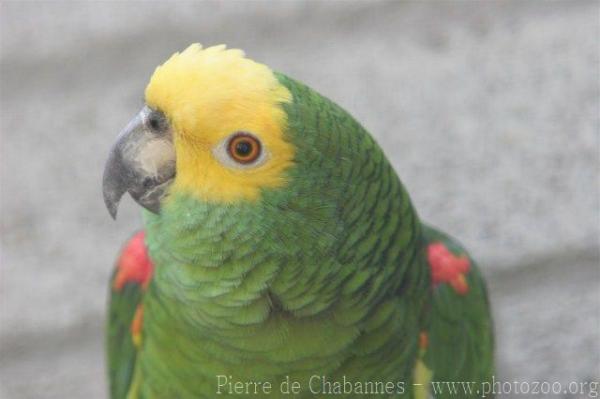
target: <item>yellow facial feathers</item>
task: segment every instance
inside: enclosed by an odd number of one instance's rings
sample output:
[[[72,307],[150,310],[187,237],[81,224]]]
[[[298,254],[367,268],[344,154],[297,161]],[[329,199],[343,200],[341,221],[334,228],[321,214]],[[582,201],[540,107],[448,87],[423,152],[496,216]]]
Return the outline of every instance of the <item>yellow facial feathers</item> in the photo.
[[[259,197],[261,188],[279,187],[285,184],[285,171],[293,162],[294,146],[283,138],[286,127],[286,115],[280,104],[293,101],[291,94],[277,79],[268,67],[246,58],[241,50],[227,49],[222,45],[204,49],[198,44],[193,44],[184,51],[173,56],[155,71],[145,91],[145,98],[148,105],[165,113],[174,130],[174,142],[177,160],[177,176],[170,190],[187,192],[203,200],[213,202],[231,202],[241,200],[255,200]],[[218,160],[212,151],[234,133],[239,131],[251,133],[260,140],[266,155],[266,161],[255,167],[243,168],[230,168]]]

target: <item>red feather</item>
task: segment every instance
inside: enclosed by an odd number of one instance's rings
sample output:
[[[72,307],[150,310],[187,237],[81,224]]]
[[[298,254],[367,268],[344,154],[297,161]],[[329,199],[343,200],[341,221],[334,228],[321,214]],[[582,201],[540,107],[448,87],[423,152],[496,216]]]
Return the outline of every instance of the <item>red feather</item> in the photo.
[[[469,288],[465,276],[470,270],[470,262],[467,256],[464,255],[458,256],[449,251],[443,243],[439,242],[433,242],[428,247],[428,261],[431,268],[431,273],[432,283],[435,285],[442,283],[447,283],[451,285],[456,292],[462,295],[466,294]]]
[[[129,240],[121,253],[117,263],[117,273],[113,283],[113,289],[119,291],[128,283],[136,283],[142,285],[143,288],[146,288],[152,276],[154,267],[149,255],[144,240],[144,231],[140,231]]]

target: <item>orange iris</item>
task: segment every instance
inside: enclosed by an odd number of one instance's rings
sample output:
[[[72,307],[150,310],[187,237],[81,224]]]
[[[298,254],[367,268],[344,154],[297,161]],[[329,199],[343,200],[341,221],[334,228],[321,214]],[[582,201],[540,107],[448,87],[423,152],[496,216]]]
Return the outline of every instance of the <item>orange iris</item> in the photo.
[[[239,133],[231,138],[228,144],[228,150],[229,154],[235,161],[243,164],[247,164],[253,162],[260,156],[261,150],[261,145],[258,139],[251,135],[246,133]]]

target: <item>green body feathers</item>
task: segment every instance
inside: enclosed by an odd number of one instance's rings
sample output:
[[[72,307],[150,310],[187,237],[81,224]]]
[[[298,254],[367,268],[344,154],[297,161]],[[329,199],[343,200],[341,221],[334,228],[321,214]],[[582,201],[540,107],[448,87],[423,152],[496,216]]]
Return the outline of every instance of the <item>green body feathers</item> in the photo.
[[[442,242],[456,255],[465,252],[445,236],[421,224],[398,177],[371,136],[345,111],[305,86],[279,74],[277,78],[293,95],[293,101],[283,105],[288,121],[286,137],[296,148],[294,164],[287,172],[287,186],[263,190],[257,202],[209,203],[183,193],[172,193],[159,215],[145,213],[146,244],[154,266],[154,275],[143,296],[137,291],[113,292],[109,332],[109,359],[113,398],[154,398],[210,398],[231,392],[224,381],[268,381],[273,387],[268,395],[259,390],[259,397],[284,397],[279,385],[287,379],[301,383],[301,396],[311,396],[322,387],[323,377],[328,381],[395,383],[386,396],[413,397],[415,366],[420,359],[435,379],[485,381],[493,371],[491,325],[484,285],[473,263],[466,277],[470,292],[458,295],[448,284],[432,285],[426,250],[429,242]],[[141,345],[135,350],[130,335],[125,333],[138,300],[144,309]],[[430,337],[427,348],[418,346],[422,331]]]

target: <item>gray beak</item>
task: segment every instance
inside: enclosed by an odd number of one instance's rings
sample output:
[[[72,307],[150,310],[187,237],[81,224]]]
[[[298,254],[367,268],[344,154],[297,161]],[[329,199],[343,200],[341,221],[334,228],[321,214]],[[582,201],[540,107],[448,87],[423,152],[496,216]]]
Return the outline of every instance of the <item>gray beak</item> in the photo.
[[[161,200],[165,195],[168,187],[175,177],[176,167],[176,160],[171,128],[164,114],[145,106],[129,123],[119,135],[111,150],[105,166],[103,178],[103,194],[105,204],[111,216],[116,219],[118,205],[124,193],[128,192],[135,201],[145,208],[155,213],[159,213]]]

